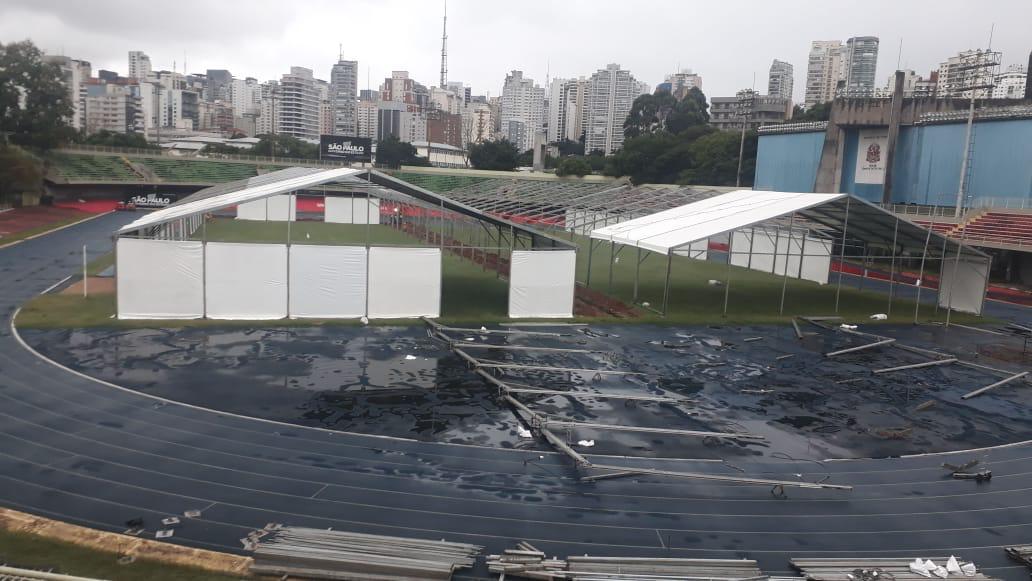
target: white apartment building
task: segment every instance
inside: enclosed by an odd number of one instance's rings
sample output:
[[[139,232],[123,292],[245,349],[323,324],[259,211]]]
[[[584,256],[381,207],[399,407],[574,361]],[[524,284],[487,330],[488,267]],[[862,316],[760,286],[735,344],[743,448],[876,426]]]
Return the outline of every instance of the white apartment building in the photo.
[[[491,139],[494,131],[494,124],[492,108],[489,104],[482,102],[469,102],[463,110],[462,118],[463,124],[463,148],[467,148],[470,143],[482,143]]]
[[[793,65],[787,62],[776,59],[774,59],[769,71],[768,86],[768,95],[775,96],[785,99],[792,100],[793,96],[794,80]]]
[[[83,85],[85,81],[91,77],[92,69],[89,62],[69,58],[65,56],[48,55],[44,57],[44,61],[58,66],[62,74],[62,81],[67,90],[72,110],[72,114],[68,121],[73,129],[80,130],[84,129],[84,118],[86,93]]]
[[[534,84],[532,79],[524,78],[522,71],[514,70],[505,78],[500,103],[500,132],[522,152],[532,148],[535,132],[543,127],[545,110],[545,89]]]
[[[257,79],[250,77],[244,79],[234,78],[231,82],[229,88],[231,102],[236,116],[252,115],[257,114],[260,107],[261,97],[261,89]]]
[[[356,107],[357,137],[369,138],[376,141],[378,132],[378,111],[379,109],[377,100],[359,100]]]
[[[331,133],[346,136],[355,136],[357,132],[356,110],[358,94],[357,84],[358,66],[357,61],[340,59],[331,69],[329,92],[329,98],[333,111],[333,125]]]
[[[700,75],[693,73],[691,69],[683,69],[678,72],[667,75],[663,84],[664,84],[671,94],[680,99],[689,91],[693,88],[697,88],[702,90],[702,79]]]
[[[148,55],[141,51],[128,51],[128,78],[133,79],[144,80],[148,78],[152,71],[151,61]]]
[[[996,99],[1018,99],[1023,98],[1025,93],[1027,80],[1027,69],[1024,65],[1016,64],[1012,64],[1002,73],[996,76],[992,93],[991,98]]]
[[[449,88],[445,89],[438,87],[430,87],[430,102],[432,107],[441,111],[451,114],[461,114],[463,108],[465,104],[463,89],[460,83],[456,89]]]
[[[277,120],[277,133],[312,141],[319,141],[321,127],[320,110],[321,94],[311,69],[293,66],[289,73],[282,75],[279,87],[279,98],[275,113]]]
[[[804,101],[806,107],[828,102],[834,99],[838,82],[843,76],[843,47],[841,41],[812,41],[809,56]]]
[[[578,141],[583,134],[583,119],[585,114],[584,101],[587,88],[587,80],[583,77],[577,79],[553,79],[550,89],[548,132],[547,136],[548,142],[553,143],[566,139],[572,141]]]
[[[92,83],[85,86],[83,126],[86,134],[93,134],[102,131],[108,131],[116,133],[127,133],[136,131],[141,123],[139,99],[133,95],[129,86],[100,83]]]
[[[844,81],[844,89],[847,94],[862,95],[874,90],[876,82],[876,70],[879,45],[879,38],[872,36],[863,36],[859,37],[852,37],[847,40],[842,56],[842,73],[840,80]]]
[[[637,81],[629,71],[621,69],[618,64],[610,64],[604,69],[600,69],[588,79],[586,93],[584,101],[585,115],[583,122],[586,153],[599,150],[608,155],[622,148],[624,137],[623,126],[634,100],[646,90],[647,86]]]

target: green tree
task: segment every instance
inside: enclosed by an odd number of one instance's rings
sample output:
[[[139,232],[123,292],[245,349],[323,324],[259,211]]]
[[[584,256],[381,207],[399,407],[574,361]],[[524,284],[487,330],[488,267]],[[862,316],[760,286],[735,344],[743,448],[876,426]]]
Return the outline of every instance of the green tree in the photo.
[[[143,135],[136,133],[117,133],[106,130],[101,131],[88,136],[81,141],[85,144],[114,147],[124,147],[146,149],[161,149],[156,145],[151,143],[146,140]]]
[[[378,142],[376,153],[376,165],[380,167],[398,168],[404,165],[408,165],[425,166],[429,165],[429,161],[418,156],[416,148],[410,143],[400,141],[396,136],[390,136],[385,139]]]
[[[560,157],[564,157],[572,155],[580,156],[584,155],[584,144],[583,140],[577,141],[573,141],[565,138],[555,143]]]
[[[73,112],[70,95],[58,66],[43,61],[43,53],[28,40],[0,46],[0,142],[8,142],[44,150],[51,149],[69,141],[74,135],[74,131],[67,123]]]
[[[804,110],[801,106],[797,105],[793,108],[792,122],[809,122],[826,121],[829,119],[832,102],[821,103],[816,104]]]
[[[20,196],[25,193],[39,193],[43,192],[44,169],[43,164],[40,160],[19,147],[11,145],[0,145],[0,202],[20,205]]]
[[[567,176],[574,175],[582,177],[592,172],[592,166],[584,157],[574,156],[569,156],[561,159],[556,170],[556,175],[561,176]]]
[[[624,123],[624,132],[625,138],[632,138],[654,133],[666,129],[666,122],[667,118],[673,110],[677,102],[671,93],[664,91],[653,94],[644,94],[637,97],[632,104],[631,109]]]
[[[257,156],[308,159],[317,159],[319,155],[319,149],[318,145],[306,142],[291,136],[270,134],[259,135],[259,142],[252,149],[250,153]]]
[[[243,153],[248,154],[252,152],[243,152],[240,148],[230,145],[219,143],[211,143],[204,146],[200,151],[201,154],[210,155],[239,155]]]
[[[708,124],[710,118],[708,112],[708,105],[705,94],[696,87],[692,87],[683,99],[677,102],[666,119],[666,129],[673,133],[678,134],[692,127]]]
[[[505,139],[495,141],[489,141],[479,144],[469,144],[469,161],[475,169],[513,171],[517,167],[519,154],[515,145]]]
[[[693,167],[694,160],[691,145],[700,138],[717,131],[707,125],[695,125],[675,134],[663,131],[626,140],[622,149],[608,159],[604,173],[613,176],[628,176],[634,184],[653,183],[676,183],[682,172]]]
[[[678,176],[678,183],[687,184],[722,186],[734,186],[736,182],[741,134],[737,132],[722,132],[718,131],[699,138],[690,147],[690,154],[693,159],[693,165]],[[757,147],[757,135],[755,131],[749,131],[746,135],[742,167],[742,187],[750,187],[754,178]]]

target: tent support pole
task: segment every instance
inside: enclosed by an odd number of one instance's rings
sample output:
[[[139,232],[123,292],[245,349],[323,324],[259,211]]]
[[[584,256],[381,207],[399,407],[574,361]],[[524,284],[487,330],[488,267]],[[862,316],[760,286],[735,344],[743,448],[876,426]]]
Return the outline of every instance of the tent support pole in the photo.
[[[637,303],[638,299],[639,289],[639,278],[641,259],[641,248],[637,246],[636,257],[636,266],[635,270],[633,290],[632,303]]]
[[[726,318],[728,309],[730,284],[734,236],[733,238],[733,231],[729,237],[727,257],[727,266],[724,297],[723,310],[723,317]],[[776,258],[776,246],[775,248],[775,260]]]
[[[667,314],[668,308],[670,284],[672,264],[672,258],[673,254],[672,251],[668,250],[668,260],[665,278],[663,297],[662,314],[665,318]]]
[[[932,222],[929,226],[926,234],[926,238],[922,254],[917,284],[914,317],[914,325],[918,324],[919,312],[922,288],[924,281],[924,273],[930,237],[935,224],[935,217],[933,212]]]
[[[950,283],[950,292],[947,303],[946,319],[945,323],[946,329],[950,326],[952,307],[952,303],[955,292],[956,285],[962,246],[963,242],[959,242],[957,245],[957,250],[954,261],[953,272]],[[942,289],[942,285],[940,280],[940,293]]]
[[[202,213],[202,318],[207,318],[207,304],[206,271],[206,248],[207,244],[206,229],[206,224],[207,220]]]
[[[616,244],[611,241],[610,244],[610,253],[608,275],[607,294],[612,294],[613,279],[615,262],[615,254]]]
[[[944,236],[943,239],[943,249],[940,261],[939,275],[939,287],[937,290],[937,295],[935,303],[934,315],[937,315],[940,301],[943,290],[942,286],[945,269],[945,261],[947,257],[948,249],[948,237]]]
[[[588,241],[589,245],[589,249],[587,261],[587,268],[585,286],[590,288],[591,277],[591,273],[592,261],[594,245],[594,239],[589,236]]]
[[[887,316],[891,316],[894,293],[896,287],[895,274],[897,247],[899,218],[896,216],[894,224],[894,230],[892,250],[892,255],[890,265],[890,285],[887,312]]]
[[[789,261],[791,253],[791,246],[793,239],[793,230],[794,226],[795,212],[793,212],[790,218],[788,237],[788,242],[786,248],[786,259],[784,267],[784,271],[780,301],[779,316],[784,314],[785,299],[787,288],[787,283],[789,271]],[[801,244],[800,253],[800,267],[802,264],[803,257]],[[805,244],[805,233],[803,239]],[[729,262],[730,264],[730,255]]]
[[[842,237],[841,242],[839,268],[835,300],[835,307],[834,311],[836,314],[839,312],[840,296],[844,266],[845,248],[848,226],[850,203],[850,197],[847,197]]]
[[[287,252],[286,259],[286,269],[287,273],[286,280],[286,295],[287,299],[286,310],[286,318],[290,319],[291,314],[290,309],[291,286],[290,281],[290,258],[291,236],[291,218],[292,210],[296,208],[296,199],[293,193],[287,193],[288,205],[286,231],[286,248]]]

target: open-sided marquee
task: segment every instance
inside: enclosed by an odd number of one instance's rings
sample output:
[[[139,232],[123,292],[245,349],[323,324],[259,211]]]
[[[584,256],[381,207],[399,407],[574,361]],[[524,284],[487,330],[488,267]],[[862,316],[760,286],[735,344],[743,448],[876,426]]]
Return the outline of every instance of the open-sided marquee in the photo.
[[[332,318],[440,316],[441,288],[441,261],[455,220],[467,220],[484,232],[498,255],[506,251],[511,261],[509,315],[515,317],[572,317],[576,247],[568,242],[484,212],[377,171],[343,168],[329,169],[292,168],[203,190],[169,207],[141,217],[117,231],[117,301],[119,318],[183,318],[270,319],[304,317]],[[326,200],[338,195],[378,201],[364,205],[367,212],[385,213],[385,221],[396,227],[420,232],[427,242],[424,246],[379,244],[367,237],[363,243],[336,245],[291,242],[290,223],[295,219],[296,193],[324,188]],[[262,213],[261,221],[278,219],[286,222],[285,239],[263,243],[214,241],[206,239],[207,222],[213,215],[263,202],[270,208],[283,206],[287,211]]]

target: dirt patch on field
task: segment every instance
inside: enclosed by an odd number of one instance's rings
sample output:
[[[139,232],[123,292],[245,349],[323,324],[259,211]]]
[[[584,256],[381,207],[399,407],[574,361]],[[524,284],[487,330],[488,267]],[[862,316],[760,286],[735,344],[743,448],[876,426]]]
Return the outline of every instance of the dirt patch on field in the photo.
[[[89,294],[111,294],[115,292],[116,280],[112,277],[88,277],[86,281],[87,285],[87,290]],[[82,296],[83,292],[83,281],[77,281],[59,293],[61,294]]]

